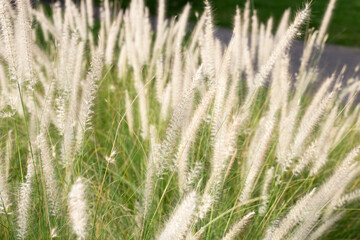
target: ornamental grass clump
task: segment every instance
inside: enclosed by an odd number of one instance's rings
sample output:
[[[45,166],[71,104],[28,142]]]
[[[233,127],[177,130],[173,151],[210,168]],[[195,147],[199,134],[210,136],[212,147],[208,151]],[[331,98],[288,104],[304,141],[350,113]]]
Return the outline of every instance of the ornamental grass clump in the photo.
[[[248,0],[243,9],[236,7],[233,33],[229,43],[223,43],[215,35],[214,17],[210,2],[205,0],[204,9],[193,28],[187,27],[192,6],[186,5],[178,17],[165,19],[165,0],[158,0],[158,14],[155,28],[143,0],[132,0],[128,9],[117,11],[108,0],[104,0],[99,8],[95,8],[91,0],[57,2],[48,7],[33,4],[30,0],[0,1],[0,147],[3,151],[0,158],[0,239],[7,239],[244,239],[360,239],[359,185],[360,175],[360,106],[357,99],[360,89],[358,71],[350,77],[344,77],[345,67],[324,73],[318,66],[327,38],[326,31],[337,0],[331,0],[319,30],[305,28],[311,19],[311,3],[306,3],[293,17],[287,9],[275,32],[273,19],[261,24]],[[305,40],[300,66],[293,65],[290,49],[300,34]]]

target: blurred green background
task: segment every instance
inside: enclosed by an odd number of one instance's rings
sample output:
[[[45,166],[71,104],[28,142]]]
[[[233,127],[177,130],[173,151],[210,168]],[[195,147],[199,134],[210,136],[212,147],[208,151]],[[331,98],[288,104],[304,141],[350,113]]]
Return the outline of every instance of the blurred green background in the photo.
[[[360,47],[360,0],[338,0],[336,6],[330,26],[328,30],[329,36],[328,42],[330,43],[356,47]],[[258,16],[262,22],[266,23],[267,19],[271,16],[273,16],[275,21],[275,26],[279,21],[284,11],[288,8],[292,8],[292,14],[303,7],[306,1],[302,0],[250,0],[252,9],[256,9]],[[219,26],[231,28],[234,14],[235,14],[236,5],[243,9],[246,0],[209,0],[213,8],[214,12],[215,24],[219,25]],[[166,0],[167,6],[167,12],[169,16],[178,14],[187,2],[191,3],[193,11],[191,21],[196,21],[194,11],[201,13],[204,5],[202,0]],[[329,0],[312,0],[312,12],[311,19],[309,23],[309,27],[318,27],[320,24]],[[145,0],[146,4],[150,8],[151,14],[156,15],[157,0]],[[131,1],[127,0],[118,1],[114,0],[115,4],[120,1],[123,8]]]

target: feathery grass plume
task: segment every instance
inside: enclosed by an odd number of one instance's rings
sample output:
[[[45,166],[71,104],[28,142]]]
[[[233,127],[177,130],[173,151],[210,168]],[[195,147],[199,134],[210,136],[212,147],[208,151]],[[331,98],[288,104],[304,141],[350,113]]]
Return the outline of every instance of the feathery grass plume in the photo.
[[[224,54],[223,53],[223,47],[221,41],[217,38],[215,38],[215,46],[214,50],[215,62],[215,68],[217,77],[219,74],[220,76],[221,63],[223,62],[223,58],[222,60]],[[218,76],[217,79],[218,81]]]
[[[254,88],[250,89],[243,104],[240,109],[236,117],[234,122],[234,126],[238,127],[242,126],[249,116],[250,112],[250,108],[256,97],[259,87],[261,87],[270,73],[276,61],[284,52],[290,45],[293,39],[297,34],[301,26],[307,19],[310,13],[309,5],[307,3],[305,7],[302,11],[298,12],[293,23],[291,24],[286,33],[283,37],[278,43],[265,64],[261,67],[259,72],[256,75],[254,79]]]
[[[11,20],[12,20],[10,15],[9,17],[9,13],[7,10],[6,12],[7,6],[6,0],[0,0],[0,21],[2,37],[5,47],[5,52],[6,50],[5,56],[8,63],[9,70],[10,74],[10,81],[16,81],[17,79],[17,61],[16,57],[17,55],[15,45],[14,31],[14,27]]]
[[[342,211],[327,219],[316,229],[311,234],[307,239],[311,240],[315,240],[320,238],[324,236],[326,232],[330,230],[331,226],[332,228],[334,224],[342,218],[345,213],[345,211]]]
[[[218,198],[221,190],[221,186],[224,180],[225,172],[229,158],[230,154],[230,145],[228,140],[229,130],[228,128],[223,127],[218,130],[217,137],[213,145],[214,150],[213,151],[213,155],[211,161],[211,170],[210,177],[206,184],[205,189],[205,194],[209,193],[216,201]]]
[[[233,166],[237,156],[237,150],[235,150],[232,155],[226,170],[224,177],[224,179],[227,179]]]
[[[247,60],[247,59],[245,58],[250,57],[246,55],[244,51],[245,49],[249,49],[248,42],[249,36],[248,38],[249,33],[250,21],[250,2],[251,1],[247,0],[244,7],[242,23],[241,30],[242,31],[241,35],[241,39],[242,59],[246,61],[251,62],[251,58]]]
[[[343,178],[341,184],[333,194],[332,198],[326,207],[326,210],[323,215],[323,219],[326,219],[332,215],[335,211],[344,206],[340,206],[337,204],[342,203],[347,204],[347,202],[339,202],[346,196],[345,192],[348,186],[355,178],[359,176],[360,172],[360,166],[358,165],[353,168],[348,174],[348,175]]]
[[[69,112],[71,116],[68,118],[72,119],[76,119],[77,114],[79,106],[79,90],[81,81],[83,76],[83,72],[82,71],[84,67],[84,57],[85,43],[82,41],[77,44],[77,45],[75,64],[73,76],[71,93],[70,97],[70,101]]]
[[[308,108],[300,123],[300,125],[294,138],[291,148],[291,156],[289,160],[288,158],[287,164],[292,164],[292,158],[297,157],[303,149],[306,140],[311,133],[313,129],[318,122],[333,99],[334,99],[335,93],[333,92],[323,97],[318,95],[322,93],[319,91],[315,97],[312,103]],[[285,168],[288,166],[284,166]]]
[[[245,46],[243,50],[243,55],[244,55],[243,59],[244,59],[245,70],[247,77],[247,81],[249,88],[252,88],[254,84],[254,69],[253,64],[251,60],[251,57],[250,52],[247,46]]]
[[[240,74],[241,73],[237,74],[233,74],[233,75],[231,78],[231,83],[229,87],[229,91],[226,97],[225,104],[224,115],[227,116],[231,116],[232,111],[238,106],[239,102],[238,94],[239,88],[239,82],[241,81],[238,81]],[[228,121],[229,120],[232,118],[228,117]]]
[[[164,67],[163,58],[161,57],[160,56],[156,63],[156,73],[155,84],[157,101],[161,104],[164,96],[164,91],[165,79],[166,81],[164,74]]]
[[[141,73],[139,69],[135,68],[134,71],[134,82],[135,88],[138,94],[139,100],[140,119],[141,121],[141,135],[143,139],[147,139],[148,137],[148,129],[149,131],[148,122],[148,113],[147,98],[147,94],[146,89],[142,81]]]
[[[12,131],[10,130],[8,133],[8,137],[6,142],[5,151],[5,181],[8,181],[9,177],[9,175],[12,159],[12,155],[13,151],[12,147],[13,143]]]
[[[69,27],[68,18],[65,18],[64,22],[62,26],[62,34],[60,42],[60,46],[58,51],[59,53],[57,65],[56,70],[56,77],[57,79],[56,84],[59,91],[58,97],[56,98],[57,114],[58,127],[61,135],[63,135],[67,116],[67,100],[69,91],[70,83],[68,77],[66,66],[67,66],[67,58],[69,49],[70,41],[69,35],[68,30],[69,32]]]
[[[144,204],[143,209],[144,207],[143,218],[145,219],[149,210],[151,203],[153,199],[154,184],[155,170],[156,164],[154,161],[154,155],[155,157],[159,154],[158,150],[159,146],[156,139],[157,131],[156,133],[156,129],[152,124],[150,127],[150,137],[151,151],[147,161],[146,173],[144,189]]]
[[[32,200],[31,197],[33,189],[34,163],[31,159],[32,158],[28,158],[27,165],[27,171],[25,179],[25,182],[21,183],[21,185],[19,191],[18,199],[17,220],[17,227],[18,225],[17,238],[20,239],[25,239],[27,236],[29,224],[30,213],[30,209]]]
[[[201,219],[200,220],[205,218],[207,214],[215,202],[215,198],[212,195],[205,192],[202,196],[200,200],[198,213],[197,214],[197,218]]]
[[[49,203],[51,215],[56,216],[58,213],[60,207],[59,205],[58,184],[56,181],[55,173],[54,164],[53,158],[51,153],[51,149],[47,141],[46,134],[48,133],[49,125],[49,114],[51,110],[52,98],[54,91],[54,82],[52,81],[49,85],[46,93],[42,111],[42,114],[40,122],[40,133],[37,137],[37,145],[39,149],[41,158],[41,166],[42,168],[46,191],[47,196],[46,197]]]
[[[172,105],[174,110],[177,104],[181,98],[182,94],[183,84],[183,79],[184,77],[182,69],[183,69],[183,54],[181,48],[181,44],[186,32],[187,20],[189,16],[190,10],[190,6],[188,3],[181,14],[176,26],[177,30],[177,35],[175,36],[174,49],[174,56],[171,82],[172,86]]]
[[[115,20],[112,24],[109,30],[108,37],[107,35],[107,40],[105,52],[105,64],[107,65],[111,65],[113,62],[113,57],[116,44],[120,29],[120,27],[122,20],[122,12],[119,12]]]
[[[120,79],[125,79],[127,75],[127,67],[128,69],[127,60],[127,54],[126,45],[122,45],[121,48],[119,45],[120,50],[120,52],[117,65],[118,71],[118,75]],[[121,44],[123,43],[118,44],[120,45]],[[122,41],[118,41],[120,42]]]
[[[171,84],[167,84],[165,88],[164,89],[164,93],[163,95],[161,108],[160,115],[162,121],[166,120],[168,118],[169,110],[171,99]]]
[[[98,37],[98,48],[102,50],[100,51],[105,51],[106,37],[106,29],[105,24],[106,26],[105,20],[106,22],[105,17],[104,9],[102,6],[100,9],[100,21],[101,23],[99,32]],[[91,48],[94,49],[96,48]]]
[[[10,199],[8,185],[5,176],[3,176],[2,169],[0,169],[0,213],[4,213],[8,214],[9,212],[9,207],[12,205]]]
[[[314,31],[309,37],[305,43],[305,45],[302,56],[299,70],[299,74],[302,75],[304,74],[307,68],[312,55],[315,42],[316,39],[318,35],[318,31]]]
[[[111,18],[110,7],[109,0],[104,0],[103,3],[104,14],[105,22],[104,20],[105,24],[105,27],[106,33],[109,33],[111,25]]]
[[[201,68],[200,82],[199,80],[196,87],[196,88],[193,95],[192,95],[188,105],[186,107],[184,111],[185,111],[184,122],[182,131],[184,131],[186,126],[189,124],[194,112],[195,106],[196,108],[197,99],[196,90],[200,90],[199,89],[200,86],[204,85],[205,81],[205,78],[202,70],[203,66],[202,65],[198,66],[197,59],[200,57],[198,53],[192,54],[188,52],[187,52],[185,56],[185,63],[184,76],[183,87],[183,91],[189,89],[191,86],[194,75],[196,75],[199,68]]]
[[[241,33],[241,21],[240,10],[238,10],[234,20],[235,24],[232,38],[227,49],[225,54],[224,59],[228,57],[228,52],[233,53],[233,58],[235,58],[234,69],[232,69],[225,65],[229,69],[231,76],[231,81],[225,102],[224,116],[229,118],[231,112],[235,106],[237,106],[239,100],[238,97],[238,90],[240,82],[239,80],[241,76],[241,71],[243,70],[241,64],[241,55],[242,53],[240,49],[242,44]],[[247,84],[252,83],[252,79],[247,78]],[[224,63],[228,63],[225,60]]]
[[[72,29],[76,29],[81,37],[82,40],[86,40],[87,38],[87,30],[86,19],[84,19],[84,12],[83,14],[84,9],[84,5],[83,5],[80,0],[80,12],[79,10],[77,5],[76,5],[71,1],[69,1],[69,11],[70,9],[69,15],[71,27]]]
[[[257,56],[258,66],[263,66],[265,64],[265,60],[266,60],[263,56],[265,52],[264,49],[266,39],[265,38],[265,26],[262,22],[260,25],[259,32],[258,48],[258,52]]]
[[[81,150],[83,139],[86,130],[91,129],[91,120],[93,112],[92,109],[96,95],[98,87],[98,82],[100,81],[103,67],[103,54],[101,49],[99,49],[94,56],[92,56],[91,64],[90,69],[86,77],[86,81],[85,81],[83,86],[81,100],[79,116],[79,120],[77,126],[76,144],[77,144],[77,153]]]
[[[137,65],[141,69],[146,63],[150,58],[151,32],[151,27],[149,19],[149,14],[148,10],[144,5],[143,0],[135,0],[131,2],[130,7],[125,13],[124,20],[128,21],[129,24],[126,30],[126,36],[129,39],[125,42],[128,46],[127,50],[133,51],[134,57],[138,58],[136,59],[137,63],[132,63],[133,67]],[[131,39],[131,42],[127,41]],[[131,46],[136,48],[129,47]],[[131,60],[134,61],[135,59]]]
[[[258,87],[263,85],[266,79],[274,65],[276,61],[285,51],[290,45],[292,41],[298,33],[300,29],[300,28],[308,18],[310,14],[310,11],[309,4],[306,4],[304,9],[298,12],[293,22],[290,26],[286,32],[286,34],[280,39],[275,48],[271,54],[265,65],[261,66],[259,73],[257,73],[255,77],[254,84]]]
[[[91,0],[86,0],[86,9],[87,21],[88,25],[92,28],[94,24],[94,20],[93,15],[94,15],[93,10],[93,1]]]
[[[265,44],[263,50],[263,57],[266,61],[271,53],[271,52],[274,40],[273,36],[272,36],[273,18],[271,18],[273,17],[269,18],[266,24],[265,31],[265,37],[266,41],[263,43]]]
[[[179,15],[179,19],[176,24],[175,27],[177,29],[175,37],[174,48],[175,54],[176,52],[176,48],[178,48],[180,46],[184,39],[186,32],[187,22],[189,17],[191,6],[190,8],[190,4],[186,4],[180,16]]]
[[[38,144],[41,154],[41,158],[43,174],[45,182],[47,197],[50,204],[50,212],[54,217],[57,214],[59,209],[58,186],[55,175],[55,171],[53,162],[50,150],[51,149],[47,141],[46,136],[46,132],[47,127],[43,126],[38,137]]]
[[[77,64],[78,39],[79,37],[77,33],[73,33],[69,42],[69,49],[68,49],[65,69],[66,77],[66,87],[65,85],[61,97],[61,122],[63,133],[62,160],[65,165],[72,158],[74,147],[74,123],[77,116],[77,107],[78,103],[76,98],[78,94],[77,90],[78,88],[78,83],[80,76],[73,76],[77,70],[75,68]]]
[[[44,8],[41,8],[41,10],[32,9],[32,15],[37,19],[37,23],[38,22],[41,24],[44,35],[46,36],[50,34],[57,40],[60,40],[61,38],[61,30],[54,25],[46,16],[44,10]],[[48,39],[45,40],[48,41]]]
[[[237,237],[245,227],[246,225],[253,216],[255,213],[256,212],[251,212],[246,215],[238,222],[234,224],[228,232],[222,239],[223,240],[233,240],[237,238]]]
[[[5,66],[2,64],[0,64],[0,80],[1,92],[3,96],[8,94],[8,93],[10,89],[9,90],[9,85],[7,80],[7,76],[5,70]]]
[[[79,26],[80,24],[82,30],[83,30],[85,35],[83,36],[84,38],[83,40],[87,39],[88,29],[87,20],[86,11],[86,7],[85,0],[81,0],[80,3],[80,17],[81,21],[79,22]]]
[[[198,52],[203,50],[202,47],[200,47],[200,49],[197,48],[200,46],[203,46],[201,40],[203,36],[203,31],[205,23],[206,14],[204,11],[203,13],[199,19],[198,20],[191,35],[192,41],[190,42],[189,51],[190,52],[198,51]],[[200,54],[203,56],[204,56],[204,54]]]
[[[297,240],[307,239],[307,238],[313,229],[315,224],[318,222],[319,218],[319,213],[315,212],[315,213],[308,215],[296,230],[292,235],[290,239]]]
[[[314,176],[315,175],[316,175],[321,168],[327,163],[329,153],[333,143],[327,140],[330,139],[334,139],[331,135],[331,129],[335,127],[335,122],[338,115],[337,107],[336,104],[328,116],[325,122],[320,135],[317,141],[319,146],[316,152],[317,159],[314,163],[311,169],[310,175]]]
[[[304,153],[300,158],[298,162],[294,167],[292,170],[292,171],[295,176],[299,175],[314,159],[317,154],[316,150],[318,150],[318,146],[319,144],[317,140],[315,140],[308,146]]]
[[[209,78],[210,82],[210,83],[215,81],[215,76],[216,72],[214,51],[215,47],[214,34],[213,23],[213,19],[212,12],[210,4],[207,0],[205,0],[205,19],[204,42],[204,54],[203,58],[205,74]]]
[[[241,26],[241,12],[239,8],[237,6],[236,9],[236,13],[234,19],[234,26],[232,38],[235,43],[234,43],[236,46],[233,52],[234,64],[235,64],[234,69],[234,70],[238,75],[242,68],[241,63],[242,65],[242,58],[241,54],[242,46],[242,38],[241,33],[242,35]]]
[[[275,41],[281,38],[281,37],[286,31],[287,30],[290,18],[290,8],[286,10],[285,11],[283,14],[279,24],[277,28],[276,33],[274,39]]]
[[[76,235],[79,240],[87,238],[88,233],[87,229],[88,221],[87,202],[86,191],[85,181],[83,178],[79,177],[73,185],[69,193],[68,198],[68,207],[71,224],[73,231]]]
[[[167,21],[165,18],[165,0],[158,0],[157,22],[156,31],[156,36],[153,49],[152,56],[152,61],[150,64],[150,70],[154,64],[156,64],[156,71],[158,71],[158,62],[154,63],[154,61],[158,61],[159,56],[163,48],[166,41],[167,33]]]
[[[346,118],[342,125],[337,128],[336,131],[334,130],[335,135],[334,144],[338,144],[344,137],[344,136],[350,129],[350,127],[357,123],[355,122],[358,121],[358,117],[357,117],[360,111],[360,106],[357,106],[352,114]]]
[[[341,208],[345,205],[357,200],[360,199],[360,189],[357,189],[345,195],[338,200],[336,204],[336,208]]]
[[[160,234],[158,238],[159,240],[182,239],[185,237],[191,225],[193,219],[195,215],[195,211],[197,206],[197,195],[195,191],[192,191],[185,197],[177,208],[172,215],[169,220]]]
[[[200,175],[202,170],[203,170],[203,166],[201,162],[200,161],[196,161],[198,162],[195,162],[194,166],[192,167],[187,175],[186,183],[184,189],[184,191],[185,193],[190,192],[193,188],[193,186],[198,180],[201,181],[201,179],[199,180]]]
[[[66,73],[67,84],[69,89],[68,88],[69,93],[72,89],[73,85],[73,80],[72,80],[74,76],[75,68],[77,53],[77,49],[79,40],[79,36],[78,33],[72,33],[70,39],[68,49],[65,69]]]
[[[134,125],[133,109],[131,103],[128,92],[129,91],[125,90],[125,107],[126,111],[125,111],[127,123],[128,125],[130,135],[132,136],[134,131],[133,125]]]
[[[319,33],[317,37],[316,42],[317,45],[321,45],[324,40],[327,29],[334,9],[335,8],[336,0],[330,0],[329,5],[328,3],[327,9],[321,23]]]
[[[331,129],[334,128],[335,121],[338,115],[337,105],[335,105],[327,117],[322,127],[321,126],[321,131],[318,137],[309,145],[304,153],[300,158],[298,163],[293,167],[293,173],[296,175],[300,174],[306,166],[310,164],[313,159],[316,159],[313,166],[311,170],[311,175],[315,175],[325,164],[327,160],[327,156],[333,144],[329,139],[332,139],[331,134]]]
[[[312,198],[315,192],[315,188],[313,190],[297,201],[295,205],[294,205],[283,219],[266,234],[264,239],[266,240],[275,239],[283,239],[289,232],[301,219],[302,212],[306,209],[305,206],[310,203],[309,202]]]
[[[18,77],[22,79],[24,84],[28,87],[31,91],[36,83],[36,78],[34,74],[33,67],[33,62],[32,49],[33,41],[31,29],[31,22],[29,10],[30,2],[29,0],[17,1],[18,7],[18,13],[16,25],[16,39],[18,46],[18,51],[17,55],[18,57],[17,61],[19,65],[18,72]]]
[[[270,142],[275,123],[275,118],[272,112],[267,114],[266,118],[261,120],[260,125],[256,133],[250,146],[249,152],[247,156],[247,161],[249,168],[244,185],[244,187],[239,198],[240,202],[244,202],[248,200],[253,190],[255,180],[262,166],[266,156],[266,152],[269,146],[269,142]]]
[[[261,195],[263,199],[262,201],[262,205],[259,208],[259,214],[260,216],[264,216],[267,211],[269,200],[269,188],[273,179],[274,175],[274,167],[272,167],[266,171],[265,177],[262,189]]]
[[[285,237],[295,225],[303,221],[311,216],[315,214],[319,214],[321,210],[325,207],[334,196],[338,189],[345,186],[349,183],[346,180],[351,171],[357,164],[354,159],[359,155],[360,149],[358,146],[351,151],[337,168],[331,177],[315,192],[314,190],[309,194],[299,201],[296,204],[282,220],[273,232],[267,235],[266,239],[281,239]]]
[[[223,109],[227,87],[228,75],[231,57],[231,53],[230,50],[232,45],[232,41],[229,47],[226,52],[223,58],[220,69],[220,73],[219,73],[215,83],[216,85],[216,92],[215,96],[214,103],[212,118],[212,127],[211,132],[213,140],[215,138],[216,138],[217,133],[222,126],[226,117],[225,115],[224,117],[224,109]]]
[[[280,60],[280,65],[277,69],[277,75],[279,87],[282,94],[281,95],[281,112],[280,125],[283,120],[287,114],[288,110],[288,104],[290,92],[290,86],[291,76],[289,72],[290,60],[290,59],[289,55],[284,55],[281,61]]]
[[[164,139],[161,143],[160,150],[159,159],[154,161],[159,162],[159,167],[157,170],[157,176],[165,174],[166,170],[171,170],[178,165],[178,158],[174,159],[173,155],[175,152],[176,145],[180,134],[180,131],[184,123],[184,119],[186,115],[186,109],[188,104],[192,101],[195,90],[198,85],[201,79],[201,75],[202,70],[201,66],[197,74],[193,79],[188,89],[184,90],[182,95],[181,100],[177,105],[173,112],[172,116],[166,130]]]
[[[299,104],[296,104],[292,106],[291,105],[290,109],[285,109],[287,108],[283,107],[279,125],[279,138],[277,148],[277,162],[282,165],[284,166],[288,165],[287,161],[290,154],[290,147],[297,118],[300,108]]]
[[[128,51],[129,61],[133,69],[134,77],[134,85],[138,95],[139,99],[139,103],[141,126],[141,134],[143,139],[147,139],[148,135],[148,117],[147,94],[146,89],[143,82],[142,71],[143,65],[148,57],[148,55],[145,56],[143,52],[139,53],[139,48],[142,48],[144,46],[137,46],[137,44],[140,45],[142,40],[140,39],[143,29],[142,25],[137,27],[136,29],[131,29],[133,28],[132,24],[135,24],[130,20],[132,19],[140,21],[139,18],[143,17],[143,10],[142,1],[132,1],[131,5],[130,10],[125,12],[124,18],[125,32],[126,32],[125,37],[126,50]],[[146,51],[145,48],[141,50]],[[138,3],[141,6],[137,6]],[[136,8],[140,8],[137,11]],[[141,21],[144,21],[143,18]],[[136,14],[140,16],[136,16]]]
[[[55,28],[59,30],[60,31],[62,31],[63,18],[62,11],[61,7],[60,2],[56,1],[51,7],[53,12],[52,19],[54,23]]]
[[[183,56],[181,50],[181,45],[176,45],[175,49],[172,73],[171,80],[172,88],[172,99],[171,104],[172,102],[172,108],[175,109],[177,104],[179,103],[179,99],[181,99],[183,86],[183,79],[184,77],[182,72],[183,66],[182,60]]]
[[[205,117],[209,106],[215,94],[215,87],[212,87],[203,97],[200,103],[194,112],[189,124],[185,129],[184,133],[182,135],[177,152],[176,157],[176,162],[178,162],[179,180],[179,184],[180,192],[182,192],[186,183],[188,167],[188,156],[192,142],[195,140],[196,134],[199,128],[202,121]],[[197,83],[203,78],[202,67],[201,65],[194,77],[194,82]]]
[[[257,11],[255,10],[253,10],[251,24],[251,48],[250,52],[251,52],[252,61],[255,62],[255,59],[257,55],[258,40],[259,30],[258,24]]]

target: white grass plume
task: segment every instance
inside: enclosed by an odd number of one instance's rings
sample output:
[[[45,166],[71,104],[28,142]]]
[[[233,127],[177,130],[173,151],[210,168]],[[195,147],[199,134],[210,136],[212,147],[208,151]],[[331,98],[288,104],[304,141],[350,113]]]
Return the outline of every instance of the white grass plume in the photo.
[[[5,44],[5,51],[6,51],[5,55],[9,64],[10,76],[10,80],[12,81],[16,81],[17,79],[16,59],[16,55],[14,43],[15,43],[14,32],[10,17],[8,12],[6,11],[7,7],[6,2],[8,0],[1,0],[0,3],[0,21],[2,33],[2,38]]]
[[[269,188],[273,179],[274,175],[274,168],[272,167],[266,171],[265,177],[262,190],[261,195],[263,199],[262,201],[262,205],[259,208],[259,214],[260,216],[264,216],[267,210],[269,201]]]
[[[330,230],[332,228],[334,224],[344,216],[345,212],[346,211],[342,211],[325,220],[323,224],[322,224],[316,229],[311,234],[308,238],[310,240],[315,240],[320,238],[324,236],[326,232]]]
[[[317,45],[321,45],[321,44],[325,37],[326,31],[328,27],[334,8],[335,8],[336,0],[330,0],[330,2],[329,3],[321,24],[320,26],[319,35],[317,36],[316,43]]]
[[[69,214],[73,231],[76,235],[78,240],[82,240],[87,238],[88,233],[87,229],[88,221],[87,202],[85,181],[83,178],[79,177],[73,185],[69,193],[68,198],[68,204]]]
[[[42,166],[43,174],[45,182],[46,189],[48,201],[49,201],[50,209],[51,214],[55,216],[58,212],[59,208],[59,204],[58,199],[59,201],[58,190],[58,185],[56,180],[55,173],[54,165],[50,150],[51,150],[46,138],[46,132],[44,132],[46,128],[44,130],[44,127],[41,131],[40,135],[38,137],[38,143],[41,154]]]
[[[79,123],[77,127],[77,133],[76,137],[77,143],[77,152],[81,150],[84,135],[86,130],[91,129],[92,125],[91,126],[92,113],[93,115],[92,107],[94,106],[94,102],[96,95],[98,87],[99,82],[101,77],[103,66],[102,52],[100,49],[93,57],[90,70],[87,75],[85,84],[83,89],[80,108],[79,119]]]
[[[184,238],[189,230],[189,228],[195,215],[195,211],[197,206],[197,195],[195,191],[192,191],[185,197],[170,218],[170,219],[166,224],[164,228],[158,238],[160,240],[179,240]]]
[[[273,51],[266,63],[266,64],[261,67],[259,72],[255,77],[254,84],[256,84],[256,86],[262,86],[267,77],[276,61],[285,51],[290,45],[292,41],[297,34],[299,32],[300,28],[308,18],[310,14],[310,9],[308,4],[306,4],[304,9],[297,13],[297,14],[293,22],[288,29]]]
[[[254,212],[250,212],[250,213],[246,215],[238,222],[234,224],[228,232],[222,239],[223,240],[233,240],[237,238],[237,237],[245,227],[248,222],[253,216],[256,213]]]
[[[33,189],[33,184],[34,168],[34,163],[32,162],[30,158],[29,158],[27,162],[27,171],[25,179],[25,182],[22,183],[19,190],[18,202],[17,219],[17,223],[18,227],[17,236],[18,239],[25,239],[27,236],[29,224],[31,201],[32,203],[31,197]]]
[[[9,193],[8,185],[6,181],[6,178],[3,176],[2,169],[0,169],[0,213],[9,213],[9,208],[11,205],[11,203]]]
[[[248,200],[253,190],[254,186],[255,179],[256,179],[265,159],[267,150],[270,142],[275,122],[274,116],[269,113],[266,119],[262,119],[261,125],[258,129],[258,131],[255,135],[253,142],[251,144],[247,158],[247,162],[249,167],[249,171],[246,178],[243,189],[239,198],[240,202],[244,202]],[[262,137],[257,137],[257,135],[262,135]]]
[[[129,132],[131,136],[133,135],[134,127],[134,123],[133,110],[129,96],[127,89],[125,92],[125,111],[127,123],[129,128]]]

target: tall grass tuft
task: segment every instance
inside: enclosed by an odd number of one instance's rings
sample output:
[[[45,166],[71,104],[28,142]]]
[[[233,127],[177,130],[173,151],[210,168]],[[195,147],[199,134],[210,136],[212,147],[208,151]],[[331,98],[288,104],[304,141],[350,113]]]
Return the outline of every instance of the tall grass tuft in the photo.
[[[336,1],[330,0],[320,30],[305,28],[311,19],[311,3],[307,3],[292,17],[290,10],[286,11],[276,30],[273,19],[261,24],[249,0],[234,11],[234,29],[229,44],[221,42],[216,35],[216,15],[212,10],[210,1],[204,1],[204,8],[193,28],[188,23],[192,6],[186,5],[179,17],[165,18],[165,0],[159,0],[157,21],[155,25],[143,0],[132,0],[128,9],[116,9],[116,3],[106,0],[97,8],[91,0],[57,2],[46,7],[27,0],[11,2],[0,0],[0,58],[0,199],[0,239],[230,239],[359,239],[360,168],[359,157],[360,137],[359,72],[344,76],[345,66],[327,73],[318,67],[327,37],[326,33]],[[299,67],[293,64],[292,46],[299,35],[304,35],[304,46]]]

